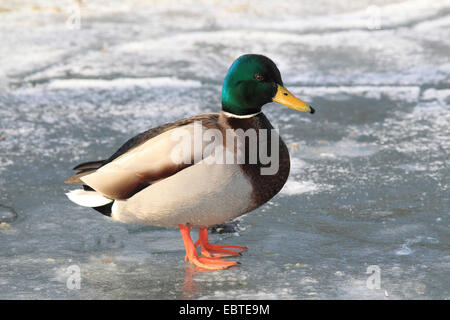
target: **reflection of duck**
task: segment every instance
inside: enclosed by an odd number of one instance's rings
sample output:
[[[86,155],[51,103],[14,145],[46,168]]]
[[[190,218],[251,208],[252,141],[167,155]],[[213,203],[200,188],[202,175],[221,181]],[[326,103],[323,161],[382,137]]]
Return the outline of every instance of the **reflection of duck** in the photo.
[[[201,148],[199,155],[196,147],[187,161],[173,161],[172,152],[179,142],[173,139],[174,135],[187,134],[193,142],[196,121],[201,121],[202,128],[224,132],[230,129],[234,134],[237,129],[256,129],[258,147],[262,141],[272,141],[266,135],[263,139],[260,129],[273,129],[272,125],[261,111],[262,106],[273,101],[298,111],[313,113],[314,109],[295,97],[284,88],[278,68],[270,59],[261,55],[243,55],[232,64],[224,81],[222,93],[222,112],[218,114],[205,114],[163,125],[144,132],[129,140],[114,154],[106,160],[84,163],[75,167],[79,172],[65,181],[69,183],[81,184],[85,189],[68,192],[69,199],[82,206],[92,207],[115,220],[128,223],[138,223],[169,227],[179,227],[186,247],[186,259],[199,267],[215,270],[229,267],[238,263],[218,258],[238,254],[246,247],[209,244],[207,227],[233,219],[262,205],[279,192],[287,180],[290,168],[289,153],[283,141],[279,137],[279,168],[274,174],[262,175],[260,169],[267,167],[259,157],[256,162],[247,161],[243,164],[229,164],[211,163],[212,153],[208,154]],[[190,227],[199,228],[199,239],[194,245],[190,236]],[[198,256],[195,248],[200,243],[202,256]],[[248,161],[248,148],[250,138],[246,139],[246,157]],[[227,150],[227,152],[236,153],[238,149]]]
[[[185,268],[185,275],[183,284],[183,288],[181,292],[181,299],[186,300],[192,300],[197,298],[199,294],[202,290],[202,286],[195,280],[195,276],[196,276],[198,271],[205,270],[203,269],[195,270],[195,266],[187,264]]]

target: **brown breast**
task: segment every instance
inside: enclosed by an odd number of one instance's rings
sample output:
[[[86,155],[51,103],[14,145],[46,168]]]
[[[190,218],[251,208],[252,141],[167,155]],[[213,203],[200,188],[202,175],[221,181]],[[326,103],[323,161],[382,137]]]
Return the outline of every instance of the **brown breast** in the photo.
[[[241,166],[242,170],[252,184],[253,189],[252,198],[254,205],[248,211],[255,209],[268,201],[281,190],[288,178],[290,169],[290,159],[288,150],[284,142],[275,130],[270,130],[274,128],[262,112],[250,118],[237,118],[228,116],[223,113],[219,117],[218,122],[223,128],[242,129],[244,132],[249,129],[255,129],[257,140],[257,159],[256,163],[250,163],[250,139],[245,139],[245,162]],[[262,155],[269,154],[269,158],[275,159],[277,155],[279,160],[278,166],[278,170],[269,170],[271,164],[267,163],[267,159],[261,158],[260,151],[260,141],[267,141],[267,149],[262,151]],[[270,154],[271,146],[274,146],[274,150],[277,154]],[[266,174],[261,173],[263,172],[265,167]],[[278,147],[275,145],[278,140]],[[274,163],[271,165],[275,168]]]

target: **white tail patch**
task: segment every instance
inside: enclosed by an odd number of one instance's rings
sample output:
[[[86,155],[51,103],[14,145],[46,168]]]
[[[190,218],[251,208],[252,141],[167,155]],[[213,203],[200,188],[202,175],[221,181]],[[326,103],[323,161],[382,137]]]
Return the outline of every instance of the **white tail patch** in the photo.
[[[110,217],[114,220],[118,220],[118,203],[119,203],[118,201],[114,201],[114,202],[111,209],[111,215]]]
[[[73,202],[81,206],[90,207],[97,207],[105,205],[114,201],[114,200],[105,197],[99,193],[95,191],[88,191],[81,189],[76,189],[78,190],[73,190],[67,193],[66,194],[69,199]]]

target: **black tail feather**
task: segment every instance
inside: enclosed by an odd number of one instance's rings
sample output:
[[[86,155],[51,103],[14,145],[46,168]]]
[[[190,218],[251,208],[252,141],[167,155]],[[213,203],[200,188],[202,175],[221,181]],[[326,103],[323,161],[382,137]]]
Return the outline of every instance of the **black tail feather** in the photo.
[[[103,206],[97,207],[95,207],[91,208],[101,213],[106,216],[110,217],[111,215],[113,202],[112,202]]]
[[[102,166],[105,162],[105,160],[101,160],[97,161],[93,161],[82,163],[74,167],[73,170],[84,170],[97,169]]]

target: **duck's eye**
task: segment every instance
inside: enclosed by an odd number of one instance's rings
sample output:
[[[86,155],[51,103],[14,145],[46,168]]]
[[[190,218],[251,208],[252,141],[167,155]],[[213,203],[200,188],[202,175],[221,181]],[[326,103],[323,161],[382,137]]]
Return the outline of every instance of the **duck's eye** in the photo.
[[[264,79],[264,77],[263,76],[259,74],[255,74],[254,76],[257,81],[263,81]]]

